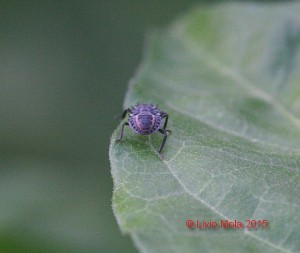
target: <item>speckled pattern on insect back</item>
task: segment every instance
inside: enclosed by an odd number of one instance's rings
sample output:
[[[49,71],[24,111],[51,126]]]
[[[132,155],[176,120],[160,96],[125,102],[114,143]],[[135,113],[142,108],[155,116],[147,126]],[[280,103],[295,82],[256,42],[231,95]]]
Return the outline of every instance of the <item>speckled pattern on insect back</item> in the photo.
[[[130,128],[135,132],[139,134],[146,135],[153,133],[159,129],[161,125],[162,121],[162,113],[156,106],[149,104],[140,104],[142,105],[135,106],[130,109],[131,112],[128,120]]]
[[[168,114],[165,112],[160,110],[157,106],[150,104],[139,104],[125,110],[121,116],[123,120],[128,112],[129,114],[128,122],[124,122],[122,125],[119,137],[115,142],[119,142],[123,137],[124,127],[128,124],[135,133],[143,135],[148,135],[153,133],[157,131],[164,135],[161,145],[158,151],[160,158],[163,158],[163,155],[161,153],[166,141],[168,134],[166,133],[171,133],[171,131],[166,129],[168,121]],[[165,119],[162,129],[161,127],[163,119]]]

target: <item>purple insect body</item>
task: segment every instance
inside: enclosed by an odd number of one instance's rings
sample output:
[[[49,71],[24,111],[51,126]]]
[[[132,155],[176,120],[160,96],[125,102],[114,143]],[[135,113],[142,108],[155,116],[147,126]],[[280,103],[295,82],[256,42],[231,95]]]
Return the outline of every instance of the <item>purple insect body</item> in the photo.
[[[171,133],[171,131],[166,129],[168,121],[168,114],[165,112],[160,110],[157,106],[150,104],[139,104],[130,108],[129,108],[124,111],[121,117],[123,119],[125,118],[127,113],[131,113],[129,115],[128,122],[123,122],[119,137],[115,142],[119,142],[123,136],[124,127],[128,124],[135,133],[143,135],[148,135],[153,133],[157,131],[163,134],[164,136],[163,140],[160,147],[158,151],[160,157],[163,158],[161,151],[165,144],[168,135],[167,132]],[[163,127],[161,128],[162,123],[163,119],[165,119]]]
[[[146,135],[151,134],[158,130],[160,128],[162,121],[162,113],[156,106],[152,105],[145,104],[141,104],[130,109],[131,112],[128,120],[130,128],[135,132],[139,134]]]

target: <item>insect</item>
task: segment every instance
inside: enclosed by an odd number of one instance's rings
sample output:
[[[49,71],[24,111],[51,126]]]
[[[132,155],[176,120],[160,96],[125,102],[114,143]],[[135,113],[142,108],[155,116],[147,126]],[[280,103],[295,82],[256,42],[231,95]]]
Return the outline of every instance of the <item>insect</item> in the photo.
[[[119,137],[115,142],[119,142],[123,137],[124,127],[129,125],[130,127],[135,133],[143,135],[148,135],[153,133],[157,131],[164,135],[162,142],[158,151],[159,157],[163,159],[162,150],[166,142],[168,134],[167,133],[172,131],[166,129],[168,122],[168,114],[165,112],[160,110],[157,106],[150,104],[139,104],[127,109],[122,113],[121,118],[124,119],[127,113],[131,113],[129,115],[128,122],[123,122],[119,136]],[[162,129],[161,126],[164,118],[164,123]]]

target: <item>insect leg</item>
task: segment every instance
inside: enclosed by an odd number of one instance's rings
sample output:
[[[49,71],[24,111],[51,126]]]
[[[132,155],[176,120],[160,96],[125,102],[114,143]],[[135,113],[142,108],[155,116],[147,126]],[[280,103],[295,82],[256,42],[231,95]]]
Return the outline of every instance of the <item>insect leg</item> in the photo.
[[[164,135],[161,145],[158,151],[159,154],[162,159],[163,157],[163,155],[161,153],[166,141],[168,134],[167,136],[167,132],[170,130],[161,129],[157,130]]]
[[[168,114],[166,113],[164,113],[163,116],[165,118],[164,127],[163,125],[163,130],[165,130],[167,126],[168,120]]]
[[[169,115],[168,114],[164,112],[162,116],[164,119],[165,117],[165,120],[164,125],[162,129],[166,131],[171,133],[172,131],[171,130],[167,130],[166,128],[168,123],[168,119]]]
[[[119,142],[122,138],[123,136],[124,127],[127,125],[129,125],[128,122],[124,122],[122,125],[121,130],[119,136],[119,138],[115,140],[115,143]]]
[[[127,112],[130,112],[130,109],[125,109],[121,115],[119,115],[115,116],[115,119],[124,119],[126,116]]]

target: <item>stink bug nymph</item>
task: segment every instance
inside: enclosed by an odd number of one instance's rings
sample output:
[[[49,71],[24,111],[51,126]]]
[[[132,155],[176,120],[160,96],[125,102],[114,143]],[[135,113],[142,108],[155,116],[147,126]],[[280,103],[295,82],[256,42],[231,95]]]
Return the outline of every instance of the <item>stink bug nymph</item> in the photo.
[[[128,122],[123,122],[119,136],[119,137],[115,142],[119,142],[123,136],[124,127],[128,125],[135,133],[143,135],[148,135],[153,133],[157,131],[164,135],[162,142],[158,151],[160,158],[163,158],[163,155],[161,153],[166,141],[168,135],[167,133],[172,131],[166,129],[168,121],[168,114],[165,112],[160,110],[157,106],[150,104],[139,104],[127,109],[122,113],[121,118],[124,119],[127,113],[131,113],[129,115]],[[161,126],[164,118],[164,123],[162,129]]]

